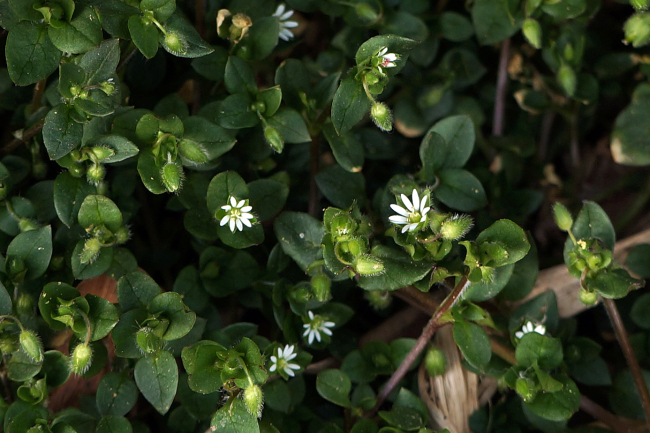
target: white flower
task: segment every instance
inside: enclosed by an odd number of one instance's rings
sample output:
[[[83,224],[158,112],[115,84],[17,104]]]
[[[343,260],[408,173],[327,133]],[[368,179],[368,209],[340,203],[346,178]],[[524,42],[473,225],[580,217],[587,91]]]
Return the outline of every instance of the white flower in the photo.
[[[516,332],[515,335],[516,338],[521,339],[525,334],[534,332],[545,336],[546,330],[545,326],[541,325],[534,325],[530,320],[523,325],[521,330]]]
[[[235,232],[235,228],[240,231],[243,231],[243,226],[252,227],[251,221],[255,217],[249,212],[253,209],[250,205],[246,205],[246,200],[237,201],[236,197],[230,196],[229,199],[229,205],[221,206],[221,209],[226,210],[226,215],[220,220],[220,226],[223,226],[229,223],[229,225],[231,232]]]
[[[309,318],[309,322],[303,325],[303,328],[305,328],[305,332],[303,333],[303,337],[308,337],[308,344],[311,345],[315,338],[319,343],[321,340],[321,332],[329,336],[332,336],[332,332],[329,328],[335,327],[335,323],[330,321],[326,321],[325,318],[319,315],[314,315],[312,311],[309,311],[308,314]]]
[[[285,345],[284,349],[280,348],[277,349],[277,356],[270,356],[271,366],[269,371],[273,372],[282,370],[286,374],[291,377],[294,377],[295,374],[293,370],[300,371],[300,365],[293,363],[288,362],[292,360],[297,356],[297,353],[294,353],[294,345]]]
[[[427,215],[431,208],[426,206],[428,198],[426,195],[420,200],[417,190],[413,189],[411,202],[406,195],[401,194],[401,198],[402,202],[405,207],[400,206],[397,204],[391,204],[390,206],[398,215],[393,215],[389,217],[389,221],[397,225],[405,225],[402,229],[402,233],[409,231],[413,231],[417,230],[418,226],[427,221]]]
[[[276,17],[279,21],[280,29],[279,37],[284,41],[288,41],[294,37],[294,35],[289,29],[297,27],[299,24],[298,22],[291,20],[287,20],[292,16],[294,12],[293,10],[288,10],[285,12],[285,4],[280,4],[272,16]]]
[[[389,68],[396,66],[395,60],[399,59],[399,55],[392,53],[387,53],[388,49],[387,47],[382,47],[376,55],[380,58],[380,62],[378,66],[381,73],[383,73],[383,68]]]

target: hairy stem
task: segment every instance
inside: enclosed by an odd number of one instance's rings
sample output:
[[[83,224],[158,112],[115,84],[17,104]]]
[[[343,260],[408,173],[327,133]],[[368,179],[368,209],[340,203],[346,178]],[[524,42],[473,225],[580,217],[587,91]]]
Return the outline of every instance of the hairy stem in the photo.
[[[505,111],[505,102],[507,90],[508,78],[508,63],[510,55],[510,39],[506,38],[502,44],[498,67],[497,78],[496,91],[494,109],[492,134],[495,136],[499,136],[503,135]]]
[[[370,412],[370,416],[374,415],[379,408],[403,378],[412,365],[422,352],[437,329],[444,325],[441,321],[442,317],[458,301],[461,294],[468,284],[467,275],[464,275],[449,295],[435,312],[424,328],[416,343],[379,393],[375,407]]]
[[[617,307],[615,303],[612,299],[603,298],[603,303],[606,309],[615,332],[618,341],[623,351],[627,363],[629,367],[642,404],[648,426],[650,429],[650,395],[635,353],[630,343],[628,335]]]

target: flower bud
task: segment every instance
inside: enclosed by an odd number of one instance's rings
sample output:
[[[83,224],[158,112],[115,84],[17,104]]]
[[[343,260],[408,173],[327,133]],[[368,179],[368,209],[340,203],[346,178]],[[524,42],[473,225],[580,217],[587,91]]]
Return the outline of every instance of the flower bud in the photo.
[[[168,30],[164,37],[163,41],[163,45],[166,50],[172,54],[178,56],[184,55],[187,51],[188,45],[187,43],[177,32]]]
[[[331,282],[330,278],[326,275],[319,272],[312,277],[310,282],[313,293],[316,299],[320,302],[325,302],[331,298]]]
[[[456,214],[446,219],[441,223],[439,233],[443,240],[459,240],[465,236],[473,226],[473,219],[468,215],[460,215]]]
[[[566,64],[562,64],[559,69],[557,75],[557,79],[564,91],[568,96],[573,96],[576,90],[577,84],[577,80],[575,72],[570,66]]]
[[[352,264],[357,257],[366,252],[367,248],[367,241],[365,238],[356,237],[337,242],[335,245],[335,254],[340,261],[346,264]]]
[[[309,302],[312,298],[313,293],[309,288],[304,285],[296,285],[290,292],[290,297],[297,302],[301,303],[305,303]]]
[[[637,13],[629,18],[624,25],[625,41],[632,44],[635,48],[643,46],[650,42],[650,13],[644,13]]]
[[[79,85],[72,85],[71,87],[70,85],[69,91],[73,96],[77,96],[81,93],[82,89]]]
[[[93,237],[85,241],[84,246],[81,253],[80,260],[81,263],[92,263],[98,256],[101,249],[101,243],[98,238]]]
[[[573,224],[573,219],[570,212],[568,210],[562,203],[556,202],[553,206],[553,212],[555,221],[557,226],[563,231],[568,232],[571,228]]]
[[[370,291],[365,291],[365,297],[371,306],[376,310],[382,310],[386,308],[390,305],[392,301],[392,297],[389,291],[383,291],[374,290]]]
[[[247,409],[249,413],[257,418],[261,417],[263,405],[263,393],[261,388],[257,385],[249,385],[244,391],[243,396],[243,400]]]
[[[93,353],[91,348],[88,344],[81,343],[76,346],[71,355],[71,369],[73,373],[80,375],[85,373],[89,368],[92,362],[92,357]]]
[[[19,316],[30,316],[33,314],[34,306],[34,299],[28,293],[23,293],[18,299],[16,303],[16,310]]]
[[[392,115],[388,107],[383,103],[378,102],[374,102],[371,109],[371,117],[376,126],[383,131],[388,132],[392,130],[393,126],[392,119]]]
[[[331,233],[335,240],[336,241],[342,241],[348,239],[356,230],[358,226],[357,222],[347,213],[339,213],[332,218],[330,226]]]
[[[159,337],[154,334],[153,330],[149,327],[144,327],[137,331],[136,336],[136,342],[140,350],[144,353],[153,353],[158,351],[161,347],[161,342]]]
[[[6,260],[5,267],[8,275],[12,280],[17,278],[22,275],[26,272],[26,265],[24,260],[20,258],[16,257],[11,257]]]
[[[116,87],[112,79],[110,79],[105,81],[100,84],[101,89],[107,96],[111,96],[115,91]]]
[[[381,274],[386,270],[381,260],[373,256],[368,254],[364,254],[357,257],[353,265],[354,268],[357,273],[363,276],[373,276]]]
[[[539,49],[541,48],[542,38],[541,40],[542,32],[541,27],[538,21],[532,18],[527,18],[524,22],[522,26],[522,31],[527,40],[534,48]]]
[[[90,150],[98,160],[102,160],[110,157],[116,154],[115,153],[115,152],[112,148],[103,146],[95,146],[91,148],[90,149]]]
[[[68,167],[68,171],[73,177],[78,178],[82,177],[85,173],[86,171],[85,166],[79,163],[74,163],[74,164]]]
[[[373,22],[379,19],[379,15],[377,11],[371,6],[365,3],[358,3],[355,7],[355,11],[360,18],[364,20]]]
[[[446,369],[446,358],[443,352],[438,348],[430,347],[427,352],[424,360],[427,371],[431,377],[439,376],[445,373]]]
[[[525,402],[530,402],[534,399],[536,394],[535,385],[531,379],[525,378],[517,378],[515,385],[515,390],[521,397]]]
[[[87,179],[90,184],[96,186],[102,181],[104,177],[106,172],[105,167],[101,164],[91,164],[86,173]]]
[[[598,301],[598,294],[595,292],[588,291],[583,289],[581,289],[579,293],[579,299],[583,304],[587,306],[591,306],[597,303]]]
[[[174,161],[168,160],[163,166],[161,170],[161,179],[167,191],[174,193],[179,191],[182,185],[184,177],[184,173],[182,168],[179,164]]]
[[[203,164],[208,162],[209,160],[207,152],[203,146],[195,141],[185,139],[180,141],[179,146],[179,152],[183,157],[192,162],[198,164]]]
[[[5,333],[0,333],[0,353],[4,355],[11,354],[19,350],[19,345],[18,338],[16,338],[15,334]]]
[[[282,137],[275,127],[267,125],[264,128],[264,136],[266,141],[271,147],[274,151],[278,153],[282,153],[284,146],[284,141]]]
[[[377,72],[373,71],[368,71],[364,76],[364,80],[368,86],[371,86],[378,83],[380,81],[380,77],[378,76]]]
[[[19,336],[19,342],[21,347],[24,351],[33,361],[37,362],[41,362],[43,359],[43,348],[40,340],[34,332],[30,330],[22,330]]]
[[[38,229],[40,225],[34,221],[28,218],[21,218],[19,221],[19,227],[21,231],[21,232],[25,232]]]

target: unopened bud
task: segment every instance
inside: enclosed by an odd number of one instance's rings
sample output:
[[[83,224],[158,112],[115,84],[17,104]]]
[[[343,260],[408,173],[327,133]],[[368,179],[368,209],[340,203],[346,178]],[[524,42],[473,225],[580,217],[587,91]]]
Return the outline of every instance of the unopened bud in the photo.
[[[167,191],[174,193],[179,191],[182,185],[184,177],[184,173],[182,167],[176,162],[170,160],[164,164],[161,170],[161,179]]]
[[[353,267],[357,273],[363,276],[373,276],[381,274],[386,270],[383,264],[380,259],[371,255],[365,254],[364,255],[358,256],[354,262]]]
[[[203,164],[208,162],[209,160],[206,149],[200,144],[192,140],[182,139],[179,144],[179,152],[183,157],[192,162],[198,164]]]
[[[101,249],[101,243],[98,238],[93,237],[85,241],[84,246],[81,253],[80,260],[81,263],[92,263],[98,256]]]
[[[579,299],[583,304],[587,306],[591,306],[597,303],[598,301],[598,294],[595,292],[589,291],[582,289],[581,289],[579,293]]]
[[[247,411],[256,418],[260,418],[262,413],[263,403],[263,393],[261,388],[257,385],[249,385],[244,391],[243,396],[243,400],[245,404]]]
[[[383,131],[389,132],[393,129],[392,115],[388,107],[384,103],[376,102],[372,105],[371,112],[371,117],[376,126]]]
[[[553,207],[553,212],[555,221],[557,226],[563,231],[568,232],[571,228],[573,224],[573,219],[570,212],[568,210],[562,203],[556,202]]]
[[[74,164],[68,167],[68,171],[73,177],[78,178],[82,177],[85,173],[86,171],[84,165],[83,165],[79,163],[74,163]]]
[[[443,352],[438,348],[430,347],[427,352],[424,360],[427,371],[431,377],[439,376],[445,373],[446,369],[446,358]]]
[[[178,56],[183,55],[187,52],[188,44],[177,32],[168,30],[163,39],[163,45],[166,50],[172,54]]]
[[[136,334],[136,342],[140,350],[144,353],[153,353],[158,351],[162,347],[161,342],[159,337],[155,335],[152,329],[148,327],[146,327],[139,330]]]
[[[84,374],[89,368],[92,362],[92,357],[93,353],[91,348],[88,344],[81,343],[76,346],[71,355],[71,371],[79,375]]]
[[[115,240],[117,244],[122,244],[127,242],[130,237],[130,233],[128,229],[124,226],[121,226],[115,233]]]
[[[6,260],[5,266],[7,273],[11,279],[15,279],[26,272],[26,265],[24,260],[20,258],[16,257],[11,257]]]
[[[115,152],[112,148],[103,146],[95,146],[91,148],[90,149],[90,150],[98,160],[102,160],[110,157],[116,154],[115,153]]]
[[[41,362],[43,359],[43,348],[40,340],[34,332],[30,330],[22,330],[19,336],[19,342],[21,347],[28,356],[35,362]]]
[[[573,96],[576,90],[577,84],[577,80],[575,72],[570,66],[566,64],[562,64],[559,69],[557,75],[557,79],[564,91],[568,96]]]
[[[4,355],[11,354],[15,352],[19,349],[19,344],[18,339],[15,334],[5,333],[0,333],[0,353]]]
[[[16,303],[16,309],[17,313],[21,316],[29,316],[33,314],[34,304],[34,299],[28,293],[23,293],[18,299]]]
[[[356,258],[367,251],[367,239],[359,237],[355,237],[335,243],[335,254],[340,261],[346,264],[352,264]]]
[[[101,164],[91,164],[87,171],[86,176],[89,183],[96,186],[102,181],[105,175],[106,171],[105,167]]]
[[[389,291],[371,290],[373,291],[366,291],[364,296],[371,306],[376,310],[382,310],[388,307],[391,303],[392,297]]]
[[[535,386],[532,380],[525,378],[517,378],[515,385],[515,390],[521,397],[525,402],[531,402],[535,397],[536,393]]]
[[[34,221],[28,218],[21,218],[19,222],[19,227],[21,231],[21,232],[25,232],[38,229],[40,225]]]
[[[331,282],[330,278],[326,275],[322,273],[317,273],[312,277],[310,282],[312,290],[316,299],[320,302],[325,302],[331,298]]]
[[[522,29],[523,33],[527,40],[534,48],[539,49],[541,48],[542,38],[542,31],[539,22],[532,18],[527,18],[522,25]]]
[[[282,137],[275,127],[271,127],[273,126],[266,125],[264,129],[264,136],[266,141],[271,147],[274,151],[278,153],[282,153],[284,146],[284,141]]]
[[[646,45],[650,40],[650,13],[644,13],[636,13],[628,19],[624,25],[625,38],[625,42],[630,43],[636,48]]]
[[[101,89],[107,96],[111,96],[115,91],[116,87],[112,79],[108,79],[110,80],[105,81],[100,84]]]
[[[459,240],[465,236],[470,231],[473,226],[473,219],[468,215],[460,215],[456,214],[447,218],[441,223],[439,233],[443,240]]]

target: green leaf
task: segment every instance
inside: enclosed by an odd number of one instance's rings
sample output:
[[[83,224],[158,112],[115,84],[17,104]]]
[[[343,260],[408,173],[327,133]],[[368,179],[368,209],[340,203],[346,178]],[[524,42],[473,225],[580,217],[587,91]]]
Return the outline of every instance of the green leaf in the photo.
[[[226,88],[231,95],[242,93],[256,94],[258,91],[257,84],[252,69],[246,61],[237,56],[230,56],[225,67],[224,82]]]
[[[261,60],[268,56],[272,53],[278,42],[278,38],[280,30],[280,25],[279,20],[275,17],[271,16],[269,17],[263,17],[255,20],[253,25],[249,30],[247,36],[242,42],[249,51],[251,60]]]
[[[490,340],[483,328],[476,324],[465,321],[456,321],[453,325],[453,336],[456,343],[463,354],[467,362],[479,370],[483,370],[490,361],[492,352]]]
[[[71,266],[74,278],[81,280],[93,278],[102,274],[108,270],[112,262],[113,256],[113,247],[102,247],[97,257],[94,261],[87,263],[81,263],[81,256],[84,246],[85,240],[80,240],[76,245],[71,256]]]
[[[176,393],[178,382],[178,368],[174,357],[168,352],[163,350],[159,353],[148,355],[138,360],[134,369],[134,377],[138,387],[144,396],[160,414],[164,415],[169,409],[172,403]]]
[[[477,237],[476,242],[480,248],[484,243],[496,243],[508,253],[502,257],[496,258],[492,258],[484,264],[489,266],[497,267],[515,263],[523,258],[528,253],[530,246],[526,234],[521,227],[509,220],[502,219],[497,221],[481,232]]]
[[[348,131],[360,121],[371,108],[371,103],[365,92],[361,83],[355,79],[353,75],[349,75],[342,80],[333,98],[331,116],[332,122],[338,134],[342,134]]]
[[[594,359],[569,366],[568,371],[572,378],[583,384],[591,386],[608,386],[612,384],[612,380],[607,363],[600,357]]]
[[[420,156],[425,174],[425,178],[433,180],[436,173],[441,169],[461,168],[465,165],[472,153],[474,147],[475,137],[474,126],[469,116],[464,115],[448,117],[438,122],[430,128],[423,140],[420,147]]]
[[[48,26],[44,24],[36,25],[30,22],[21,22],[14,26],[7,36],[5,51],[8,72],[11,79],[16,85],[25,86],[46,78],[58,67],[62,54],[52,43],[47,31]]]
[[[106,337],[115,326],[120,318],[116,307],[109,301],[101,297],[90,294],[87,294],[85,297],[88,302],[90,309],[88,316],[92,330],[91,334],[90,341],[96,341]]]
[[[30,379],[40,372],[43,360],[36,362],[22,350],[20,350],[13,353],[9,361],[6,365],[6,374],[9,379],[16,382],[23,382]]]
[[[168,192],[162,181],[161,173],[161,169],[157,166],[155,156],[152,148],[148,148],[140,151],[138,158],[137,170],[143,183],[148,190],[154,194],[162,194]]]
[[[112,134],[110,135],[102,135],[94,138],[88,141],[86,145],[93,146],[99,146],[109,148],[115,151],[113,155],[100,160],[102,164],[106,164],[120,162],[132,157],[138,154],[139,150],[131,141],[124,137]]]
[[[633,247],[629,252],[625,260],[625,266],[632,272],[642,278],[650,278],[650,244],[640,244]]]
[[[587,6],[586,0],[567,0],[553,4],[549,4],[543,3],[540,8],[547,14],[552,16],[559,20],[565,20],[575,18],[582,14],[586,10]]]
[[[256,96],[257,100],[265,104],[265,109],[260,113],[265,117],[269,117],[273,115],[277,111],[280,106],[282,98],[282,91],[280,86],[274,86],[261,90]]]
[[[463,296],[465,299],[477,302],[481,302],[492,298],[498,295],[504,288],[512,277],[515,266],[514,264],[509,264],[495,269],[494,274],[491,280],[484,280],[470,285],[466,290]]]
[[[582,209],[575,220],[571,230],[577,240],[595,238],[603,242],[605,248],[613,250],[615,242],[615,232],[612,224],[609,218],[605,212],[597,203],[590,201],[584,201]],[[568,263],[568,252],[574,248],[572,240],[567,238],[564,249],[565,264]]]
[[[139,271],[135,271],[122,276],[117,283],[117,297],[122,311],[128,311],[137,308],[146,308],[149,303],[157,296],[161,294],[161,290],[157,283],[149,276],[143,272]]]
[[[619,114],[615,121],[614,128],[611,135],[610,149],[613,157],[616,162],[620,164],[636,166],[643,166],[650,165],[650,142],[647,137],[650,136],[650,126],[645,120],[650,114],[650,85],[646,83],[642,83],[634,90],[630,104]]]
[[[443,38],[444,38],[453,42],[461,42],[470,38],[474,33],[474,29],[472,23],[469,18],[456,12],[447,11],[440,16],[440,24],[442,31]]]
[[[319,372],[316,381],[316,389],[323,398],[330,402],[343,407],[350,407],[350,402],[349,395],[351,388],[351,382],[347,374],[337,369],[330,369]]]
[[[218,431],[224,433],[259,433],[260,429],[256,417],[250,413],[248,411],[243,400],[236,398],[231,398],[230,401],[220,408],[214,415],[211,420],[211,427],[213,431]]]
[[[485,192],[481,183],[472,173],[463,169],[443,169],[438,174],[440,185],[433,190],[433,195],[439,200],[450,208],[464,212],[469,212],[477,210],[483,207],[487,204],[487,200]]]
[[[261,221],[266,221],[279,213],[283,209],[289,193],[289,187],[284,183],[271,179],[259,179],[248,184],[250,199],[250,203],[257,215],[257,218]]]
[[[431,263],[424,261],[414,262],[409,254],[382,245],[378,245],[372,248],[372,254],[381,260],[385,268],[385,272],[376,276],[360,276],[359,281],[359,286],[366,290],[371,290],[392,291],[412,284],[426,276],[432,267]]]
[[[41,315],[50,328],[56,331],[66,329],[66,324],[54,319],[54,317],[58,316],[58,308],[61,300],[72,300],[80,296],[79,291],[73,287],[67,284],[59,282],[50,282],[44,286],[40,298],[39,296],[38,304]]]
[[[380,417],[390,425],[404,431],[418,431],[424,427],[424,420],[421,414],[416,410],[409,407],[394,405],[390,411],[379,411],[378,413]]]
[[[107,415],[124,416],[131,410],[137,401],[138,391],[136,384],[124,374],[116,373],[109,373],[103,377],[99,383],[96,394],[96,403],[98,412],[102,415]]]
[[[154,18],[160,22],[164,22],[168,20],[172,15],[176,9],[176,2],[173,0],[144,0],[140,2],[140,9],[143,11],[150,11],[154,12]]]
[[[76,122],[72,117],[74,109],[66,104],[59,104],[49,111],[45,119],[43,129],[43,140],[50,159],[58,159],[66,155],[79,146],[81,143],[83,132],[83,128],[82,124]]]
[[[97,14],[92,7],[85,6],[75,8],[74,16],[70,22],[63,22],[61,27],[57,27],[51,26],[48,31],[49,36],[54,46],[64,52],[76,54],[79,53],[84,53],[99,45],[103,38],[101,23]]]
[[[394,62],[397,66],[385,69],[386,73],[390,76],[397,74],[404,66],[408,57],[408,52],[420,42],[411,39],[391,34],[374,36],[362,44],[357,51],[355,57],[356,63],[360,66],[364,64],[381,50],[386,47],[388,53],[393,53],[399,55],[399,58]],[[338,128],[339,132],[343,132]]]
[[[196,116],[192,116],[183,120],[183,124],[185,129],[183,137],[183,141],[188,140],[198,143],[202,146],[206,153],[208,160],[216,159],[232,149],[236,142],[235,138],[226,130],[220,126],[214,124],[206,119]]]
[[[643,408],[633,376],[629,370],[625,369],[617,374],[614,381],[613,386],[609,393],[609,401],[612,408],[616,414],[632,419],[643,420],[645,417]],[[646,386],[650,386],[650,372],[644,369],[642,373]]]
[[[132,15],[128,20],[128,28],[133,42],[144,56],[149,59],[153,58],[157,53],[159,42],[159,32],[152,22],[145,21],[137,15]]]
[[[335,164],[317,173],[315,180],[320,190],[323,194],[331,203],[340,208],[349,208],[355,201],[361,204],[365,201],[365,181],[364,176],[360,173],[352,173],[343,169],[341,166]]]
[[[87,195],[81,205],[78,216],[79,223],[84,229],[89,229],[103,225],[114,233],[122,227],[123,222],[122,213],[114,202],[105,196],[101,195]]]
[[[173,292],[166,292],[159,295],[149,302],[148,309],[153,314],[159,319],[165,319],[169,321],[169,324],[162,336],[163,340],[176,340],[186,335],[192,328],[196,320],[196,314],[190,310],[183,302],[182,297],[179,293]]]
[[[59,67],[59,77],[58,90],[62,97],[69,98],[73,98],[75,95],[71,92],[71,88],[74,86],[81,88],[86,84],[86,73],[84,69],[72,63],[62,63]]]
[[[42,367],[42,371],[45,377],[46,377],[47,385],[53,387],[58,387],[62,385],[67,381],[71,374],[70,365],[70,359],[58,350],[51,350],[44,353],[44,359]]]
[[[238,93],[229,96],[223,100],[219,107],[218,116],[219,125],[227,129],[238,129],[255,126],[260,121],[256,114],[251,108],[252,101],[249,95],[245,93]]]
[[[301,92],[307,94],[311,88],[308,71],[303,62],[297,59],[291,58],[286,58],[277,69],[275,75],[275,84],[279,85],[282,91],[283,98],[287,104],[297,109],[303,109],[303,103],[300,97]]]
[[[110,415],[104,415],[99,421],[96,426],[95,433],[132,433],[133,431],[132,427],[130,423],[127,419],[122,416]]]
[[[574,382],[565,375],[557,375],[553,377],[564,386],[558,392],[546,392],[538,393],[532,402],[525,403],[528,409],[535,414],[543,418],[554,421],[561,421],[569,419],[578,409],[580,404],[580,393]]]
[[[134,15],[138,15],[140,11],[136,7],[127,4],[119,0],[93,0],[89,2],[97,11],[100,17],[103,29],[115,38],[126,39],[130,39],[128,24],[128,18]]]
[[[274,115],[267,119],[268,124],[276,129],[280,134],[286,143],[301,143],[310,142],[311,138],[303,117],[296,111],[290,108],[285,107],[281,107]]]
[[[15,259],[23,261],[26,269],[25,280],[31,280],[39,277],[44,274],[49,265],[52,254],[52,235],[51,226],[48,225],[39,229],[20,233],[11,242],[7,248],[6,257],[6,262]]]
[[[274,222],[274,228],[276,236],[284,252],[291,257],[304,270],[314,261],[320,257],[321,241],[325,233],[325,230],[322,223],[309,215],[304,213],[290,212],[283,212]]]
[[[135,337],[136,332],[141,328],[142,324],[149,316],[148,312],[144,309],[134,309],[122,314],[120,320],[111,333],[111,337],[115,344],[115,352],[119,357],[126,358],[140,358],[143,354],[136,342]]]
[[[495,44],[513,35],[519,30],[523,19],[521,12],[514,13],[510,8],[510,2],[501,0],[476,0],[473,5],[472,10],[472,18],[476,34],[480,44],[485,45]]]
[[[201,57],[193,59],[191,65],[198,74],[210,80],[217,81],[223,80],[226,66],[228,59],[228,53],[223,47],[214,47],[214,51],[211,53]]]
[[[524,258],[515,263],[512,275],[507,284],[499,294],[499,298],[510,301],[514,301],[525,298],[531,292],[535,285],[539,272],[539,263],[536,245],[530,233],[527,233],[527,238],[530,245],[530,249]]]
[[[349,132],[338,135],[331,122],[326,122],[323,127],[323,133],[329,144],[336,160],[339,165],[347,171],[354,173],[360,172],[363,166],[365,154],[364,148],[362,143],[353,133]]]
[[[625,269],[618,269],[604,269],[586,277],[586,286],[591,289],[594,290],[604,298],[617,299],[625,297],[631,290],[635,290],[644,286],[646,281],[633,278]]]
[[[79,65],[86,73],[87,79],[86,84],[99,84],[112,77],[116,70],[119,62],[120,56],[119,39],[109,39],[103,41],[100,45],[84,54],[79,61]]]
[[[160,39],[162,47],[169,53],[178,57],[189,58],[195,58],[204,56],[213,52],[213,48],[206,42],[202,39],[196,30],[187,20],[174,13],[163,25],[167,33],[167,36],[160,34]]]
[[[547,371],[557,367],[563,362],[563,354],[561,342],[557,339],[541,335],[534,332],[524,334],[516,347],[515,354],[516,358],[519,365],[525,368],[537,365],[543,370]]]
[[[12,302],[11,298],[6,289],[4,285],[0,281],[0,315],[12,315]]]

